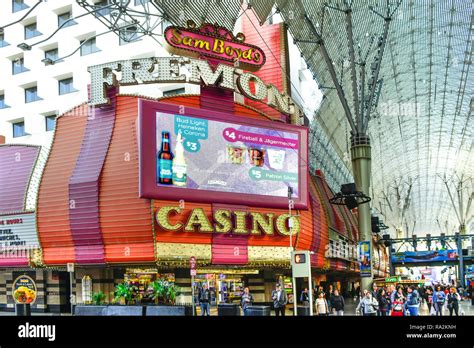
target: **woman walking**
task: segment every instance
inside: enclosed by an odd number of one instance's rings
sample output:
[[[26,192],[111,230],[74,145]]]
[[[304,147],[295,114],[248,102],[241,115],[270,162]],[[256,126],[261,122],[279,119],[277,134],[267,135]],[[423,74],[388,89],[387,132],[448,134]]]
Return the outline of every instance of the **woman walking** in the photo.
[[[436,312],[436,316],[442,316],[443,314],[443,307],[445,303],[446,297],[444,291],[442,291],[440,286],[438,285],[436,288],[436,290],[433,295],[433,304]]]
[[[387,316],[390,309],[390,301],[387,295],[386,294],[385,289],[381,288],[377,293],[377,299],[379,306],[379,310],[380,316]]]
[[[449,294],[448,295],[447,299],[448,303],[448,307],[450,315],[451,317],[453,314],[453,309],[457,317],[459,314],[459,302],[461,298],[455,287],[452,287]]]
[[[324,297],[324,292],[319,292],[318,297],[316,300],[316,304],[315,308],[316,310],[316,314],[319,316],[325,316],[329,315],[329,307],[327,302],[325,298]]]

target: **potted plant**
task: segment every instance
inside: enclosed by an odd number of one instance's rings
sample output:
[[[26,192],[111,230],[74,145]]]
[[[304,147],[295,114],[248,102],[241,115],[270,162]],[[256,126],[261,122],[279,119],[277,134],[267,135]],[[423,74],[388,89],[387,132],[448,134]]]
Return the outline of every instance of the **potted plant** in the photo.
[[[114,305],[108,306],[107,311],[107,315],[114,316],[139,316],[143,315],[143,306],[131,306],[140,301],[140,295],[137,287],[126,282],[116,285],[114,294],[115,296],[113,301]],[[115,304],[119,303],[119,305]]]
[[[146,316],[179,316],[192,315],[192,307],[183,305],[176,305],[176,297],[179,293],[179,287],[164,280],[159,279],[149,284],[153,292],[153,301],[159,306],[148,306],[146,309]]]

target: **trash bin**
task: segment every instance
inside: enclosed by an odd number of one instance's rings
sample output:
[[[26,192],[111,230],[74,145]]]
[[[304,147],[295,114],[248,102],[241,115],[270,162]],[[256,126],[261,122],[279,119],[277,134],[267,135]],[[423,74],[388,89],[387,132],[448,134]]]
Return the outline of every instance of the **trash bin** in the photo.
[[[247,309],[247,316],[270,316],[270,306],[248,306]]]
[[[31,307],[29,303],[25,304],[26,303],[20,303],[22,304],[17,303],[15,306],[16,312],[16,316],[31,316]]]
[[[240,306],[239,304],[228,303],[218,304],[218,316],[239,316],[241,315],[241,311]]]
[[[297,306],[297,315],[300,316],[310,316],[310,307],[308,306]]]

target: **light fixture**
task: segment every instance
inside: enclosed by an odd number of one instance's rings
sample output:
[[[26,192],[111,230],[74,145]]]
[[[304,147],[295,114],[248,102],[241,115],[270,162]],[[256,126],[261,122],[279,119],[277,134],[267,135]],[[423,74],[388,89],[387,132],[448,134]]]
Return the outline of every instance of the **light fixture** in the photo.
[[[46,66],[50,65],[54,65],[54,61],[52,59],[48,58],[45,58],[40,61],[43,62]]]
[[[18,44],[17,47],[23,50],[24,51],[31,50],[31,46],[23,42],[23,43]]]
[[[358,205],[363,204],[368,202],[372,199],[361,192],[356,191],[356,187],[354,183],[349,183],[341,185],[341,192],[336,193],[333,197],[329,200],[331,204],[340,205],[346,205],[350,209],[355,209]]]

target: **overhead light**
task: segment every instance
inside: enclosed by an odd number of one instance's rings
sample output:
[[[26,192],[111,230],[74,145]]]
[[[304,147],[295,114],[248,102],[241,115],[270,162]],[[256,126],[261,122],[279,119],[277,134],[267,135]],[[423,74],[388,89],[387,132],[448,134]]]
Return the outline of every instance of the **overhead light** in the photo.
[[[337,205],[346,205],[350,209],[356,208],[359,204],[363,204],[368,202],[372,199],[361,192],[356,191],[356,187],[354,183],[349,183],[341,185],[341,192],[335,193],[334,197],[330,198],[330,203]]]
[[[17,45],[17,47],[25,51],[27,50],[31,50],[31,46],[25,43],[21,43]]]

